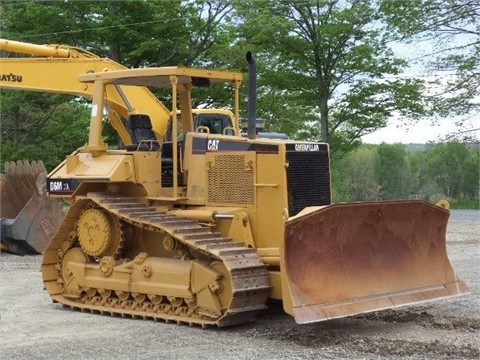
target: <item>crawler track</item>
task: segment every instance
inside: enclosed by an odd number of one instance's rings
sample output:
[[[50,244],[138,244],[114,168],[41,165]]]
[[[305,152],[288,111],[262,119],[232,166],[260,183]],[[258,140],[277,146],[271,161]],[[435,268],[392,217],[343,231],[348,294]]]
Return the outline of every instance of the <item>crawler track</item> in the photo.
[[[266,267],[254,249],[247,248],[241,243],[234,242],[230,239],[222,237],[220,233],[214,233],[207,227],[203,227],[196,221],[160,212],[135,198],[124,197],[117,194],[105,192],[106,193],[89,193],[85,199],[79,199],[71,207],[61,227],[45,252],[42,267],[44,286],[54,301],[74,309],[104,314],[134,317],[204,326],[214,325],[221,326],[229,326],[252,321],[256,313],[264,308],[270,289]],[[79,247],[75,235],[78,218],[85,209],[92,206],[102,209],[121,221],[131,225],[136,229],[152,231],[162,236],[168,235],[188,248],[191,254],[211,262],[221,262],[229,273],[222,276],[222,280],[231,291],[231,299],[228,300],[229,306],[223,310],[221,314],[206,314],[185,302],[176,302],[160,301],[134,293],[118,295],[113,292],[106,294],[100,289],[87,288],[82,290],[81,295],[76,298],[65,296],[64,292],[66,280],[62,276],[62,262],[67,251]],[[92,264],[98,263],[98,259],[91,259]],[[135,240],[125,238],[126,242]]]

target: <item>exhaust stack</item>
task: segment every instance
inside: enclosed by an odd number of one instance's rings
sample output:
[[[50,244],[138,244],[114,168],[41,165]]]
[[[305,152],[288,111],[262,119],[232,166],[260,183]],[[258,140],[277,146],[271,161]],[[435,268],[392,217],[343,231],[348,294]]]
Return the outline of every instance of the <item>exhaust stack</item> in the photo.
[[[257,78],[256,62],[252,54],[249,50],[246,55],[246,59],[249,64],[249,88],[248,111],[248,122],[247,135],[248,139],[256,139],[256,101],[257,103],[256,94],[256,76]]]

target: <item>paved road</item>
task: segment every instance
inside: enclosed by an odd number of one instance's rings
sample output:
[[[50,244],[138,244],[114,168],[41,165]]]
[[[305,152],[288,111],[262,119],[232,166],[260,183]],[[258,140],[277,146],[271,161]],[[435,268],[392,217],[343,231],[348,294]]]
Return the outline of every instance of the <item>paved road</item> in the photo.
[[[454,209],[450,210],[450,219],[455,220],[471,220],[473,221],[478,220],[480,223],[480,210],[461,210]]]

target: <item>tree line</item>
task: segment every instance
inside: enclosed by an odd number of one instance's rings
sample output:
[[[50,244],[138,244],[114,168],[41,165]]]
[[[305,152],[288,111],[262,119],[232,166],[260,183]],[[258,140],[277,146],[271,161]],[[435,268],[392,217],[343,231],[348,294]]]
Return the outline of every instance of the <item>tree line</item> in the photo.
[[[332,179],[333,197],[336,202],[370,201],[404,199],[421,199],[435,203],[442,199],[447,199],[453,207],[479,209],[480,144],[473,145],[457,141],[452,141],[438,144],[427,144],[419,148],[409,149],[408,145],[398,144],[362,145],[342,158],[334,157],[332,161]]]

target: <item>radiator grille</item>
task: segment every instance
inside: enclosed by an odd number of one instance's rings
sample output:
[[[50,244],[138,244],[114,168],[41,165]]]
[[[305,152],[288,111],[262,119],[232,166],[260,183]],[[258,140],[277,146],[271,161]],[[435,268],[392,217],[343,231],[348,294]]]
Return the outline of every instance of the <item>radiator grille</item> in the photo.
[[[331,203],[330,183],[329,162],[328,152],[325,148],[325,151],[290,151],[286,153],[287,161],[289,165],[287,169],[289,215],[294,216],[307,206],[314,206],[327,205]]]
[[[254,204],[255,199],[254,186],[254,175],[253,166],[247,166],[245,155],[220,155],[214,156],[214,161],[208,173],[208,202],[216,204],[238,204],[243,205]]]

